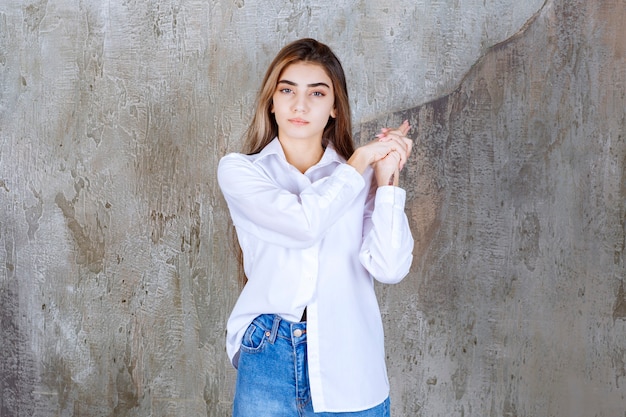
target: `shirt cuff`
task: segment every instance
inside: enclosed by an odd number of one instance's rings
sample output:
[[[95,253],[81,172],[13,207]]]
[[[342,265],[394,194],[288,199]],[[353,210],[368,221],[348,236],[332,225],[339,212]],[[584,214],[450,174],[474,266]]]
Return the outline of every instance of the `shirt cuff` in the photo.
[[[377,188],[376,193],[375,205],[377,206],[386,204],[390,204],[395,208],[403,209],[405,205],[406,195],[406,191],[402,188],[394,186],[381,186]]]

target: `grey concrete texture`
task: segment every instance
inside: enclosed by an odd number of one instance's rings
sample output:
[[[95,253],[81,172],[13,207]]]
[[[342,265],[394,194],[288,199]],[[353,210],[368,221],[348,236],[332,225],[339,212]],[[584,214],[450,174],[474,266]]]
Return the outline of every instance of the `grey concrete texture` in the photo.
[[[238,150],[263,71],[280,46],[292,39],[311,35],[331,45],[344,63],[349,80],[357,138],[365,142],[379,127],[411,119],[416,151],[402,175],[416,246],[411,274],[399,285],[377,287],[385,323],[393,416],[575,416],[626,417],[626,137],[626,0],[441,1],[188,1],[4,0],[0,10],[0,416],[229,416],[235,374],[224,353],[224,325],[238,293],[237,268],[226,207],[215,182],[216,163],[225,152]]]

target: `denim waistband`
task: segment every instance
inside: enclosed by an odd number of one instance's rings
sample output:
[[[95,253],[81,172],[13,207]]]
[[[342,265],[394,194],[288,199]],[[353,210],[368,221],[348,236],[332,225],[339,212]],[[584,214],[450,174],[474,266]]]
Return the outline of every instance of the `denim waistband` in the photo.
[[[292,322],[282,318],[281,316],[274,314],[263,314],[255,318],[252,323],[265,331],[270,343],[274,343],[277,337],[289,340],[295,345],[306,341],[306,322]]]

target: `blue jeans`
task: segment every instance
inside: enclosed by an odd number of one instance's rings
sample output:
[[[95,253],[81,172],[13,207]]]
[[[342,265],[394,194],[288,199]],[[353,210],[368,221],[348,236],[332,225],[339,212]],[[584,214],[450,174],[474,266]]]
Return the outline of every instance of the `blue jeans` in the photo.
[[[248,328],[243,338],[240,353],[233,411],[233,417],[330,417],[334,416],[357,417],[389,417],[389,398],[376,407],[358,412],[332,413],[317,413],[313,411],[309,385],[307,361],[306,322],[293,323],[275,315],[265,314],[257,317]]]

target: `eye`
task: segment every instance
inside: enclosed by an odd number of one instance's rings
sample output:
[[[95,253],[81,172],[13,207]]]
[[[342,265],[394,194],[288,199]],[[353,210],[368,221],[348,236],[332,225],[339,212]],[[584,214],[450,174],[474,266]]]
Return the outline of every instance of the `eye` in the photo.
[[[293,90],[289,88],[283,88],[279,89],[279,92],[285,94],[289,94],[293,92]]]
[[[324,97],[326,94],[324,92],[320,91],[316,91],[312,93],[313,96],[320,97]]]

